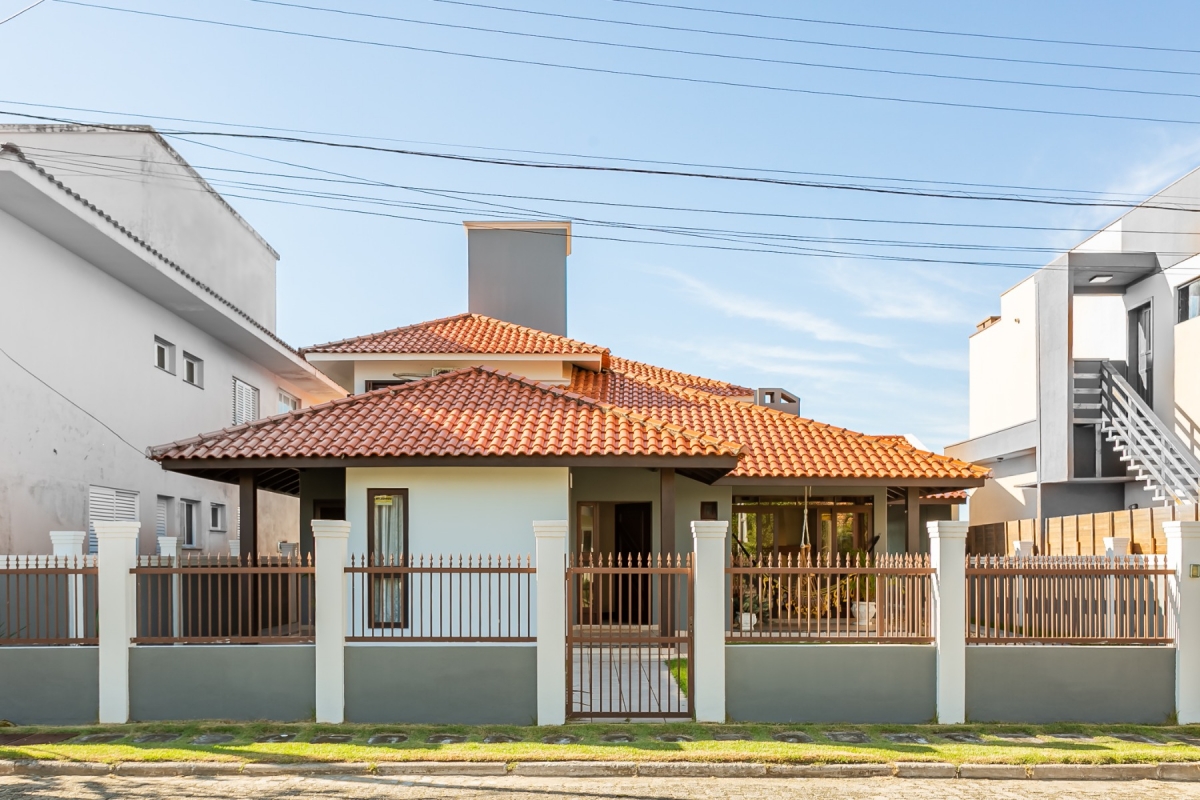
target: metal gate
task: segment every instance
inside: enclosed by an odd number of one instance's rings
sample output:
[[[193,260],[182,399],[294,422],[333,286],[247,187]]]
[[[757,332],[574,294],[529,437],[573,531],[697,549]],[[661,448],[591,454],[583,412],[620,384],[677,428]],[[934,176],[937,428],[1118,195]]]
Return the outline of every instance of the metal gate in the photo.
[[[691,688],[692,610],[693,606],[692,555],[663,556],[583,553],[572,556],[567,569],[567,613],[566,716],[571,719],[647,719],[688,718],[692,717]]]

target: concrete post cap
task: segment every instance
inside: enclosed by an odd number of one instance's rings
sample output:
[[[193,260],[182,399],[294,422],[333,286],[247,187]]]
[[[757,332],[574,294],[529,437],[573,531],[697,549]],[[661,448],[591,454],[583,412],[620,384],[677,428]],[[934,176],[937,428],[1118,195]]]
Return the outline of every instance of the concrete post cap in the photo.
[[[729,525],[729,521],[706,520],[701,521],[693,521],[690,523],[693,536],[695,539],[724,538],[728,531]]]
[[[50,531],[49,535],[53,544],[62,544],[66,545],[73,544],[80,544],[85,540],[87,535],[86,531]]]
[[[569,524],[567,520],[544,520],[538,521],[534,520],[533,525],[535,538],[566,538],[568,530]]]
[[[136,538],[141,528],[141,523],[137,521],[91,521],[98,539],[113,538]]]
[[[1200,522],[1196,521],[1166,521],[1162,523],[1164,532],[1167,538],[1194,539],[1200,539]]]
[[[931,521],[926,524],[930,538],[951,539],[965,539],[968,532],[969,523],[965,521]]]
[[[347,539],[351,530],[351,522],[342,520],[312,520],[311,526],[313,532],[314,538],[333,539]]]

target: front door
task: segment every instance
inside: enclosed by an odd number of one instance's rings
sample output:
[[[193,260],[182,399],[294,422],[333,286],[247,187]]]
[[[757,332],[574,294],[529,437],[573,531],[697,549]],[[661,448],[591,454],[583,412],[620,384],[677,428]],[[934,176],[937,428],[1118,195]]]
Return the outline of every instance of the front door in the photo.
[[[1153,363],[1152,306],[1148,303],[1129,312],[1129,381],[1139,396],[1148,404],[1152,404]]]
[[[652,503],[619,503],[615,505],[614,536],[614,548],[618,565],[649,567],[652,554]],[[612,621],[622,624],[650,624],[651,581],[649,575],[644,573],[632,573],[618,576],[614,589],[616,593],[615,613],[618,618]]]

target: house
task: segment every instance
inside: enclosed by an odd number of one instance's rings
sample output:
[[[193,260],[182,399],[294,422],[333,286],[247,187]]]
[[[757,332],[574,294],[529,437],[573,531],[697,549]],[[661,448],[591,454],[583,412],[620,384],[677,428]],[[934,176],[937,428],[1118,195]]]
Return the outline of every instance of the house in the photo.
[[[49,530],[83,531],[95,520],[143,520],[140,551],[153,552],[156,536],[176,536],[185,548],[225,551],[236,537],[238,505],[253,504],[258,496],[239,497],[238,487],[162,470],[145,456],[145,448],[190,430],[218,428],[332,400],[346,393],[275,335],[276,252],[152,129],[139,127],[5,126],[0,126],[0,274],[5,303],[0,322],[0,553],[44,553]],[[295,540],[299,505],[286,495],[261,494],[262,547],[270,549],[278,538]]]
[[[1001,295],[999,313],[980,322],[970,340],[970,438],[946,448],[947,455],[990,467],[995,479],[972,493],[969,516],[973,525],[1196,503],[1200,473],[1200,220],[1193,209],[1200,200],[1200,170],[1186,175]]]
[[[750,555],[796,554],[804,544],[821,553],[921,551],[923,522],[950,518],[963,489],[983,486],[987,469],[918,448],[902,437],[865,435],[800,417],[795,396],[775,389],[756,394],[752,389],[634,361],[567,336],[566,262],[570,249],[570,223],[468,222],[468,313],[305,348],[303,355],[351,396],[153,448],[153,456],[167,471],[299,497],[301,550],[311,552],[310,520],[343,517],[351,523],[350,553],[388,559],[411,553],[529,554],[533,548],[531,519],[568,519],[575,553],[624,558],[689,551],[691,520],[732,520],[741,546]]]

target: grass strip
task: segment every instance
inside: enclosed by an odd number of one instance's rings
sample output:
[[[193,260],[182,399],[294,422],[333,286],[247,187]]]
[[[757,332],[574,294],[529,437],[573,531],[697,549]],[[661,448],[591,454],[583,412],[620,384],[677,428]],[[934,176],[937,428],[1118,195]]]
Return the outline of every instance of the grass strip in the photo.
[[[81,736],[93,733],[122,734],[122,738],[108,743],[82,743],[76,740],[53,744],[0,746],[0,759],[36,759],[103,762],[156,761],[325,762],[478,761],[530,761],[575,760],[742,762],[809,764],[914,761],[1015,764],[1066,763],[1092,764],[1200,761],[1200,726],[1026,725],[903,726],[830,724],[768,725],[643,724],[639,723],[576,724],[560,727],[507,726],[341,725],[206,722],[202,723],[160,723],[62,728],[34,727],[0,729],[0,734],[71,732]],[[407,740],[393,744],[368,744],[368,739],[375,734],[403,734]],[[202,734],[228,734],[232,740],[217,744],[193,744]],[[865,735],[864,743],[837,741],[828,734],[854,731]],[[541,740],[567,734],[579,738],[577,745],[546,744]],[[447,734],[467,737],[462,743],[430,744],[429,738]],[[345,743],[313,744],[311,739],[325,735],[350,736]],[[173,741],[134,742],[147,734],[178,735]],[[260,736],[294,733],[291,742],[260,742]],[[782,734],[803,734],[810,742],[788,743],[773,738]],[[617,733],[633,735],[634,742],[607,742],[604,737]],[[749,736],[749,741],[717,740],[719,733]],[[1116,735],[1147,737],[1158,744],[1123,740]],[[497,736],[518,740],[491,744],[483,740]],[[694,741],[662,741],[658,738],[681,735]],[[979,742],[961,741],[963,733],[978,738]],[[1055,738],[1062,734],[1087,738]]]

